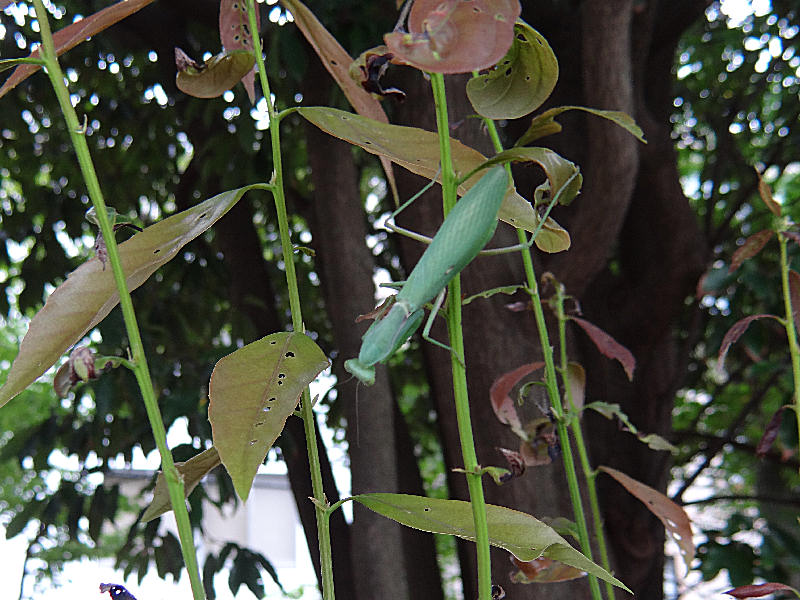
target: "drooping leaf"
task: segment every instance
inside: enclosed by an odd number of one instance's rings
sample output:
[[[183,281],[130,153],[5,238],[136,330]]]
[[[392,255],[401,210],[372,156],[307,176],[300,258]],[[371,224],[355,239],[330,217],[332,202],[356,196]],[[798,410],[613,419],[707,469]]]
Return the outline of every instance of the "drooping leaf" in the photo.
[[[798,597],[800,597],[800,592],[785,584],[777,583],[763,583],[738,587],[724,592],[725,594],[730,595],[738,599],[742,599],[762,597],[768,595],[781,591],[786,591],[794,593]]]
[[[533,583],[548,583],[572,580],[586,576],[586,572],[545,557],[541,557],[530,561],[521,561],[512,555],[510,558],[512,563],[519,570],[511,575],[511,579],[516,583],[528,584]]]
[[[678,546],[687,568],[690,569],[695,553],[695,549],[692,539],[692,532],[690,519],[682,508],[663,494],[623,473],[610,467],[600,466],[598,470],[609,474],[629,492],[643,503],[664,525],[667,532],[674,540]]]
[[[630,592],[626,586],[603,569],[588,559],[548,526],[530,515],[503,507],[489,504],[486,508],[490,544],[505,549],[521,560],[530,561],[542,556],[567,564],[592,574]],[[428,532],[453,535],[472,541],[476,540],[471,503],[463,501],[440,499],[401,494],[375,493],[356,495],[353,499],[375,512],[409,527]]]
[[[725,358],[730,348],[744,333],[748,327],[753,321],[764,318],[771,318],[780,321],[779,317],[769,314],[758,314],[745,317],[736,322],[726,333],[721,344],[718,359],[718,369],[723,369]]]
[[[511,46],[514,35],[514,24],[521,11],[520,0],[416,0],[411,9],[408,21],[408,32],[397,31],[385,35],[383,40],[398,60],[425,71],[449,74],[470,72],[489,68],[502,59]]]
[[[789,283],[790,299],[792,307],[792,316],[795,326],[796,331],[800,331],[800,273],[793,270],[789,270],[788,277]]]
[[[619,343],[610,335],[592,323],[584,319],[573,316],[568,317],[583,329],[601,353],[609,358],[617,360],[622,366],[629,380],[632,380],[635,367],[635,359],[630,351]]]
[[[529,127],[516,143],[515,147],[527,145],[542,137],[560,132],[562,127],[555,119],[564,112],[571,110],[580,110],[611,121],[625,129],[642,142],[646,143],[642,130],[636,123],[632,117],[626,113],[619,111],[603,110],[571,105],[550,109],[534,117]]]
[[[350,104],[359,115],[384,123],[388,123],[388,118],[379,102],[350,77],[349,70],[353,59],[339,43],[318,20],[312,12],[299,0],[282,0],[282,4],[290,11],[298,28],[320,58],[324,66],[342,91]],[[391,161],[387,156],[379,156],[394,196],[397,198],[397,189]]]
[[[302,107],[297,110],[302,116],[327,133],[356,145],[371,153],[387,157],[412,172],[431,179],[437,176],[439,169],[439,143],[437,134],[426,130],[383,123],[344,111],[323,107]],[[513,226],[533,232],[542,220],[530,203],[512,189],[505,196],[498,217]],[[452,158],[457,177],[466,176],[488,160],[482,154],[456,140],[451,139]],[[548,216],[536,240],[537,247],[547,252],[561,251],[569,247],[570,241],[569,234]],[[462,195],[482,177],[479,171],[458,187],[458,194]]]
[[[469,100],[478,114],[491,119],[513,119],[523,117],[536,109],[549,97],[558,79],[558,62],[546,39],[526,23],[518,20],[514,26],[514,40],[506,56],[491,70],[485,75],[481,75],[468,81],[466,89]]]
[[[184,485],[184,494],[187,498],[204,477],[221,463],[216,447],[212,447],[198,454],[187,461],[174,463],[183,479]],[[142,522],[147,522],[173,509],[172,508],[165,477],[162,471],[158,473],[152,500],[142,517]]]
[[[771,188],[763,179],[762,175],[756,167],[756,173],[758,180],[758,186],[759,194],[762,200],[771,212],[775,215],[779,217],[781,216],[781,205],[774,199]]]
[[[640,432],[629,419],[626,413],[623,412],[619,404],[597,401],[587,405],[583,408],[594,410],[610,420],[616,417],[622,424],[624,430],[633,434],[642,442],[652,449],[660,451],[668,451],[673,453],[677,453],[677,448],[662,437],[655,434],[645,434]]]
[[[527,438],[515,407],[515,403],[510,394],[511,390],[525,377],[533,371],[540,369],[544,366],[544,362],[535,362],[523,365],[498,377],[492,384],[490,390],[490,398],[493,410],[498,419],[502,423],[510,426],[515,433],[524,439]]]
[[[729,273],[733,272],[739,268],[744,261],[757,255],[771,238],[775,233],[771,230],[767,229],[758,232],[748,237],[743,244],[734,252],[729,269]]]
[[[252,51],[240,50],[224,51],[212,57],[202,64],[186,62],[185,53],[176,47],[176,65],[178,69],[176,76],[176,87],[188,95],[199,98],[212,98],[220,96],[226,91],[233,88],[246,74],[252,70],[255,63],[255,58]]]
[[[39,377],[58,360],[61,355],[104,319],[118,302],[119,298],[111,269],[105,268],[97,257],[87,261],[70,274],[66,280],[49,296],[44,306],[33,318],[21,343],[19,352],[0,391],[0,407],[6,403]],[[182,212],[154,224],[119,245],[119,252],[129,291],[134,290],[147,280],[158,268],[176,256],[182,247],[208,229],[234,205],[245,192],[262,184],[257,184],[225,192]]]
[[[585,395],[586,375],[585,370],[579,363],[573,362],[569,362],[567,368],[566,377],[570,392],[567,398],[573,403],[569,410],[574,410],[578,413],[583,409]]]
[[[764,458],[769,452],[778,436],[783,417],[784,410],[793,408],[788,405],[783,405],[772,416],[756,448],[756,455],[760,458]]]
[[[468,297],[462,300],[462,306],[465,306],[471,303],[471,302],[480,298],[486,299],[498,294],[512,295],[521,289],[525,288],[525,284],[518,284],[516,285],[502,286],[483,291]]]
[[[250,29],[246,0],[221,0],[219,15],[219,30],[221,42],[224,49],[229,50],[239,50],[254,51],[253,34]],[[251,104],[255,104],[255,89],[254,85],[255,67],[253,67],[241,80],[248,94]],[[255,7],[257,16],[256,23],[260,27],[259,11],[261,6],[256,2]]]
[[[67,26],[53,34],[53,40],[57,55],[59,56],[86,40],[150,4],[154,0],[123,0],[112,5]],[[39,69],[41,65],[31,64],[21,64],[0,87],[0,98]],[[30,57],[40,57],[38,49],[31,53]]]
[[[218,361],[212,373],[209,388],[209,414],[214,444],[240,498],[246,499],[259,466],[264,460],[269,449],[283,430],[286,421],[296,408],[302,391],[329,363],[321,349],[306,334],[279,332],[249,344]]]

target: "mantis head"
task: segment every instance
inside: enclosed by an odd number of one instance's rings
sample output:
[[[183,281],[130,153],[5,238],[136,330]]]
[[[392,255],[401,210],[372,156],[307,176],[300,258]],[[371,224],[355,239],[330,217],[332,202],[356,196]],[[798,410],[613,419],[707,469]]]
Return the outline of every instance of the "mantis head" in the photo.
[[[370,386],[374,384],[375,380],[375,368],[371,365],[369,366],[365,365],[356,358],[345,361],[344,366],[346,370],[366,385]]]

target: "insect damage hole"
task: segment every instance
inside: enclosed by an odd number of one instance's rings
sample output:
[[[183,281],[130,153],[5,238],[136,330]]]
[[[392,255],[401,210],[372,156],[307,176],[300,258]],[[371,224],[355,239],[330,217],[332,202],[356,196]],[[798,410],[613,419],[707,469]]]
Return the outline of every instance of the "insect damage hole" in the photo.
[[[295,357],[295,353],[291,351],[287,351],[284,356],[287,358]]]

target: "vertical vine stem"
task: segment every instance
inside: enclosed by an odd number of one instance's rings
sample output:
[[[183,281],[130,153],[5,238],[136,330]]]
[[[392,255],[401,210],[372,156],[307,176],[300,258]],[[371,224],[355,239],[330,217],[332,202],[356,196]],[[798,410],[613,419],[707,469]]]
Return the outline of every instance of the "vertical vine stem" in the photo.
[[[140,389],[150,424],[160,456],[171,503],[176,519],[182,553],[190,581],[194,600],[203,600],[205,596],[199,572],[191,525],[185,500],[183,479],[176,467],[166,441],[166,431],[160,414],[134,309],[121,263],[112,225],[82,127],[71,103],[64,76],[59,64],[47,15],[42,0],[33,0],[42,40],[41,57],[67,125],[67,129],[74,147],[79,165],[106,244],[108,258],[119,294],[120,303],[130,347],[133,371]]]
[[[554,415],[557,421],[557,429],[572,507],[578,529],[581,550],[588,559],[593,559],[586,518],[580,494],[580,490],[567,425],[567,420],[558,387],[553,349],[550,342],[537,281],[533,266],[533,261],[525,230],[518,228],[517,232],[529,294],[531,299],[545,365],[545,384]],[[496,152],[501,152],[503,148],[494,120],[483,118]],[[588,579],[593,600],[603,600],[597,577],[591,574]],[[598,505],[595,501],[592,505],[595,528],[601,523]],[[583,446],[581,438],[577,443],[579,451]],[[590,472],[587,457],[585,472]],[[613,590],[608,597],[613,600]],[[562,341],[562,352],[566,351]],[[510,167],[506,165],[510,177]],[[610,572],[608,565],[603,566]]]
[[[794,389],[793,398],[793,407],[796,417],[798,435],[800,438],[800,350],[798,346],[797,335],[794,318],[794,312],[799,311],[800,307],[793,307],[792,304],[787,247],[789,238],[779,231],[778,236],[780,247],[780,264],[783,296],[785,311],[785,328],[787,333],[792,367]]]
[[[294,254],[288,224],[283,179],[279,118],[272,99],[262,53],[256,9],[255,0],[247,0],[249,26],[252,33],[253,47],[262,90],[268,109],[273,165],[272,189],[275,202],[288,289],[293,331],[304,332],[300,300],[294,261]],[[333,573],[329,519],[329,514],[326,509],[328,503],[325,497],[317,443],[315,418],[309,388],[303,391],[301,402],[301,416],[303,421],[310,469],[319,545],[323,600],[335,600]]]
[[[460,276],[456,275],[448,286],[446,318],[451,352],[451,363],[455,405],[459,435],[475,528],[478,571],[478,600],[491,600],[491,568],[487,516],[481,477],[474,444],[469,405],[464,357],[464,345],[462,324]],[[439,73],[430,73],[434,98],[440,150],[443,207],[445,216],[456,205],[456,179],[452,162],[444,76]]]

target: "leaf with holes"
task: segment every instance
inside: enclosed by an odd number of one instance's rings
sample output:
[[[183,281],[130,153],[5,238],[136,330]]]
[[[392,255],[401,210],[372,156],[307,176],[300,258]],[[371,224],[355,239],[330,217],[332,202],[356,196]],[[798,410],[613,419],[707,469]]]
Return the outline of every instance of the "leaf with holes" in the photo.
[[[221,0],[219,15],[219,32],[222,45],[227,50],[239,50],[254,51],[253,35],[250,29],[246,0]],[[255,65],[241,80],[248,94],[251,104],[255,103],[255,90],[254,85]],[[260,5],[256,2],[256,23],[260,28]]]
[[[123,0],[71,24],[53,34],[53,40],[57,56],[61,55],[86,40],[150,4],[154,0]],[[38,64],[21,64],[3,84],[0,90],[0,98],[40,68]],[[40,58],[38,49],[31,53],[30,58]]]
[[[518,21],[514,26],[515,37],[512,45],[505,57],[488,73],[469,80],[466,87],[468,97],[475,111],[485,117],[492,119],[513,119],[523,117],[538,108],[548,97],[554,88],[557,81],[559,72],[557,59],[545,38],[526,23]]]
[[[516,410],[515,403],[510,394],[511,390],[525,377],[534,371],[540,369],[544,366],[544,362],[536,362],[523,365],[498,377],[492,384],[490,390],[490,399],[494,413],[500,422],[511,427],[516,434],[523,439],[528,439],[525,432]]]
[[[748,316],[736,322],[726,333],[721,344],[718,359],[718,364],[717,368],[720,370],[723,368],[726,356],[730,348],[744,333],[753,321],[764,318],[771,318],[781,322],[780,318],[774,315],[768,314],[757,314]]]
[[[635,367],[635,359],[630,351],[625,347],[620,344],[610,335],[597,326],[586,320],[572,315],[570,319],[582,328],[602,354],[607,357],[617,360],[622,366],[629,380],[632,380]]]
[[[430,179],[437,177],[439,170],[439,141],[436,133],[417,128],[387,124],[341,110],[324,107],[302,107],[297,110],[302,116],[327,133],[358,146],[371,153],[388,158],[412,172]],[[541,220],[532,204],[511,188],[504,198],[497,218],[511,225],[532,232],[537,228]],[[451,138],[451,147],[454,169],[458,178],[466,175],[487,162],[487,158],[477,151]],[[554,252],[565,250],[570,244],[569,234],[548,216],[536,240],[537,246],[545,252]],[[463,195],[484,176],[482,172],[477,172],[459,186],[458,194]],[[507,160],[531,160],[509,156]]]
[[[514,37],[514,24],[521,11],[520,0],[416,0],[411,9],[408,21],[408,32],[396,31],[385,35],[383,40],[398,60],[425,71],[449,74],[464,73],[488,68],[500,61],[510,48]]]
[[[193,457],[189,461],[174,463],[183,480],[184,486],[184,496],[187,498],[204,477],[221,463],[216,447],[212,447]],[[153,498],[142,517],[142,522],[147,522],[173,509],[172,508],[165,477],[163,472],[159,472],[153,494]]]
[[[636,137],[639,141],[646,143],[642,130],[629,114],[619,111],[603,110],[571,105],[550,109],[534,117],[529,127],[516,143],[515,147],[524,146],[542,137],[560,132],[563,127],[554,119],[564,112],[572,110],[579,110],[611,121],[623,128]]]
[[[294,412],[302,392],[329,363],[321,349],[305,334],[281,332],[267,336],[240,349],[218,361],[212,373],[209,388],[209,416],[214,444],[240,498],[246,499],[259,466],[264,460],[269,449],[280,434],[288,417]]]
[[[212,98],[220,96],[226,91],[233,88],[252,69],[255,62],[255,57],[251,51],[240,50],[224,51],[212,57],[202,64],[197,64],[190,60],[182,50],[175,48],[175,55],[178,72],[176,76],[176,87],[188,95],[199,98]]]
[[[695,554],[695,549],[692,539],[691,523],[688,516],[682,508],[663,494],[619,471],[609,467],[601,466],[597,469],[608,474],[624,487],[629,492],[643,503],[664,525],[666,530],[677,544],[688,570],[690,567]]]
[[[49,296],[44,306],[32,319],[4,385],[0,389],[0,407],[18,394],[50,368],[68,349],[105,318],[120,300],[111,270],[105,267],[97,257],[87,261],[69,275],[67,279]],[[261,185],[255,184],[220,194],[187,210],[151,225],[119,246],[120,257],[129,290],[133,291],[143,283],[161,266],[175,257],[183,246],[207,230],[233,206],[245,192]]]
[[[781,591],[786,591],[791,592],[800,598],[800,592],[793,588],[785,584],[779,583],[764,583],[762,584],[750,585],[738,587],[724,592],[724,594],[730,595],[738,599],[742,599],[762,597],[768,595]]]
[[[630,591],[625,585],[575,549],[552,528],[530,515],[504,507],[488,504],[486,508],[490,544],[505,549],[522,561],[529,561],[544,556],[585,571],[626,590]],[[475,529],[471,503],[463,501],[431,498],[403,494],[375,493],[355,496],[353,500],[382,515],[411,528],[434,533],[454,535],[471,541],[475,541]]]
[[[743,244],[734,252],[729,269],[729,273],[736,271],[744,261],[757,255],[764,247],[774,234],[773,230],[762,230],[748,237]]]

